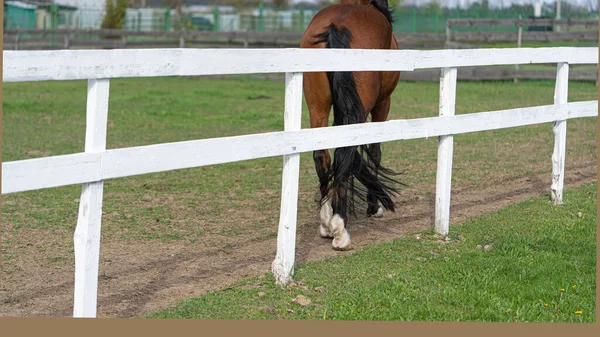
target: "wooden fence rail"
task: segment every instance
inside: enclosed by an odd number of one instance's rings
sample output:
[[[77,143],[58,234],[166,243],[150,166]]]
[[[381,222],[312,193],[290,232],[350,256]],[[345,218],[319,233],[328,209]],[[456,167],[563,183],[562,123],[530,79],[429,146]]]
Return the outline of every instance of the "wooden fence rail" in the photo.
[[[448,19],[447,24],[449,28],[458,27],[473,27],[496,26],[554,26],[558,25],[563,26],[583,26],[587,28],[598,27],[598,19],[550,19],[542,18],[530,19],[532,18],[524,19],[478,19],[463,18],[459,19]]]
[[[481,42],[500,42],[515,41],[542,42],[565,41],[598,41],[598,19],[533,19],[448,19],[446,27],[446,42],[457,41],[472,42],[476,41]],[[519,28],[517,32],[459,32],[453,31],[453,28],[462,27],[489,27],[492,26],[510,26]],[[574,27],[576,26],[584,29],[580,31],[568,32],[544,31],[535,31],[523,32],[523,27],[540,27],[538,26],[553,27],[559,26]]]
[[[212,44],[225,43],[242,45],[246,47],[251,45],[282,46],[290,47],[297,46],[302,36],[302,32],[265,32],[243,31],[221,32],[189,30],[173,31],[141,31],[114,29],[6,29],[4,33],[5,37],[5,49],[19,50],[24,49],[43,49],[48,42],[53,41],[54,49],[84,48],[92,46],[103,48],[154,47],[170,43],[174,46],[181,48],[185,47],[186,43],[199,43]],[[557,25],[569,27],[576,26],[586,28],[587,30],[572,32],[523,32],[522,37],[523,41],[540,41],[544,42],[576,40],[581,41],[598,41],[597,29],[599,20],[585,19],[565,19],[561,20],[549,19],[448,19],[445,33],[412,33],[396,32],[395,35],[401,44],[411,44],[416,41],[441,43],[454,41],[475,42],[498,42],[517,41],[519,33],[515,32],[456,32],[451,29],[458,27],[512,26],[519,27]],[[88,35],[96,38],[87,40],[75,37]],[[166,41],[159,41],[155,39],[169,39]],[[140,38],[146,38],[146,41],[139,41]]]
[[[419,51],[415,50],[383,50],[229,49],[180,49],[77,51],[4,51],[3,82],[15,82],[56,80],[88,80],[85,150],[80,153],[2,163],[2,194],[77,184],[82,184],[78,221],[74,237],[75,261],[74,317],[95,317],[96,312],[103,182],[107,179],[283,155],[282,193],[276,256],[271,267],[277,282],[283,284],[289,282],[293,274],[295,246],[300,153],[322,149],[389,141],[439,136],[435,230],[445,236],[449,228],[452,165],[453,135],[458,134],[544,123],[554,122],[555,144],[552,160],[552,196],[555,204],[561,203],[565,161],[566,120],[573,118],[598,116],[598,101],[567,103],[569,64],[598,64],[598,48],[562,48],[545,48],[452,50]],[[285,89],[284,131],[169,143],[105,150],[110,78],[239,74],[286,73]],[[402,120],[312,129],[300,129],[302,102],[302,73],[318,71],[409,71],[441,68],[439,117]],[[554,105],[472,113],[454,116],[457,67],[531,63],[558,63]]]

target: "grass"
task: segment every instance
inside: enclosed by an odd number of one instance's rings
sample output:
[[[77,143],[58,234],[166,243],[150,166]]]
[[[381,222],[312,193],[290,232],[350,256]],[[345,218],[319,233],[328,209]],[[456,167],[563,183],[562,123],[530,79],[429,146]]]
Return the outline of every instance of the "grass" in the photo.
[[[205,235],[231,236],[243,233],[263,236],[278,214],[271,205],[279,203],[281,158],[266,158],[256,160],[124,178],[105,182],[103,237],[130,240],[194,240]],[[225,79],[189,78],[118,79],[111,80],[107,148],[113,148],[283,130],[283,83],[240,77]],[[85,81],[55,81],[55,82],[9,83],[4,85],[3,160],[8,161],[81,152],[84,148],[86,85]],[[496,179],[507,179],[538,172],[541,165],[549,172],[553,137],[550,124],[532,126],[455,136],[454,186],[468,185],[482,186]],[[79,185],[2,196],[4,221],[14,235],[27,228],[43,229],[68,237],[74,229],[80,191]],[[504,82],[457,83],[456,114],[547,104],[552,104],[554,85],[551,81],[521,81],[516,84]],[[435,179],[436,138],[382,144],[384,165],[409,171],[404,180],[414,189],[409,192],[419,198],[430,192],[422,186],[433,186]],[[401,82],[394,94],[390,119],[428,117],[438,115],[438,84]],[[568,121],[567,170],[597,162],[595,117]],[[311,197],[316,183],[311,153],[301,155],[300,212],[313,212]],[[569,101],[597,99],[597,89],[592,83],[572,82],[569,89]],[[236,229],[223,230],[223,215],[230,217]],[[309,128],[307,112],[302,119],[302,128]]]
[[[277,232],[281,182],[281,157],[276,157],[109,180],[104,185],[101,246],[141,247],[160,256],[165,243],[200,251],[218,248],[229,252],[244,241],[272,242]],[[280,81],[257,80],[248,76],[222,79],[195,78],[111,79],[107,148],[113,148],[283,130],[284,84]],[[46,287],[33,277],[63,270],[65,275],[53,274],[55,279],[72,277],[73,255],[73,232],[76,226],[81,186],[65,187],[2,195],[2,263],[0,267],[0,284],[34,289]],[[80,152],[84,150],[86,81],[57,81],[28,83],[5,83],[3,89],[3,161],[9,161]],[[468,194],[470,189],[497,187],[519,178],[550,174],[553,137],[550,124],[454,136],[453,190]],[[383,164],[398,170],[407,169],[402,179],[410,186],[402,190],[398,207],[415,202],[423,206],[422,212],[428,212],[435,188],[437,138],[383,143]],[[554,85],[553,81],[458,82],[456,108],[457,114],[548,104],[553,103]],[[438,114],[439,85],[434,83],[401,82],[394,93],[390,119],[430,117]],[[597,165],[597,117],[568,121],[566,172],[580,172]],[[313,200],[317,181],[311,152],[301,155],[298,213],[298,232],[314,233],[315,206]],[[569,101],[596,100],[598,93],[594,83],[570,82]],[[311,317],[343,318],[345,313],[362,309],[360,302],[342,301],[343,310],[332,304],[322,311],[314,311]],[[286,317],[286,309],[272,311],[268,305],[265,312],[255,311],[253,318]],[[402,299],[381,297],[380,307],[404,304]],[[428,315],[415,309],[406,313],[405,319],[420,319]],[[264,297],[296,295],[297,288],[286,293],[266,291]],[[416,301],[438,284],[411,284],[425,291]],[[435,239],[426,239],[409,245],[430,243],[431,248],[436,246]],[[301,127],[309,127],[305,106]],[[297,314],[317,307],[292,308]],[[431,298],[425,298],[434,310],[439,305]],[[333,288],[323,293],[329,295],[342,290]],[[298,272],[299,279],[307,279],[301,268]],[[379,254],[393,254],[388,248]],[[335,273],[351,278],[354,274]],[[508,302],[514,311],[520,307]],[[585,316],[590,308],[581,307]],[[551,305],[551,297],[542,297]],[[557,292],[553,285],[547,292]],[[258,279],[266,285],[270,280]]]
[[[430,232],[415,233],[388,243],[369,246],[350,255],[296,266],[295,283],[287,288],[276,287],[271,274],[240,281],[224,290],[189,299],[148,316],[155,318],[360,320],[528,322],[595,322],[596,264],[596,223],[597,187],[595,183],[565,192],[566,204],[556,207],[551,204],[546,196],[526,201],[452,227],[449,235],[450,241],[444,241]],[[300,295],[311,300],[309,305],[303,306],[291,300]]]

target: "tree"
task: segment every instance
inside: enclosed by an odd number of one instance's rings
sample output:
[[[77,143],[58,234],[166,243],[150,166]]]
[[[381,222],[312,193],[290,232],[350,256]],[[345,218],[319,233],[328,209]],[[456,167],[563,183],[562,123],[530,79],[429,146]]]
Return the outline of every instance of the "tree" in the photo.
[[[438,9],[438,11],[441,7],[441,5],[440,0],[433,0],[426,6],[429,10],[433,11],[434,9]]]
[[[127,7],[128,3],[128,0],[106,0],[106,12],[101,25],[101,28],[108,29],[121,29],[123,26]]]
[[[273,6],[276,8],[285,8],[289,6],[288,0],[273,0]]]

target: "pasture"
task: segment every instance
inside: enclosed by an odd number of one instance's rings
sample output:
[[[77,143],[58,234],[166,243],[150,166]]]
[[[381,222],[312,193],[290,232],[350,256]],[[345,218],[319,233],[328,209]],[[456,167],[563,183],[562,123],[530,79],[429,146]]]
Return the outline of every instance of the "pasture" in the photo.
[[[242,277],[260,275],[269,270],[275,251],[281,180],[281,160],[277,157],[105,181],[98,307],[98,317],[127,317],[145,314],[188,297],[223,288]],[[246,77],[224,79],[190,78],[114,79],[111,83],[107,148],[114,148],[279,130],[283,129],[283,83]],[[69,186],[3,196],[2,259],[0,315],[70,316],[73,293],[73,235],[81,186]],[[498,209],[531,196],[547,193],[550,180],[553,135],[549,124],[455,136],[452,215],[453,223]],[[59,82],[9,83],[4,84],[3,161],[80,152],[84,145],[86,86],[84,80]],[[402,179],[410,186],[403,189],[398,200],[400,210],[381,219],[367,219],[362,213],[350,223],[355,249],[374,242],[389,241],[412,231],[429,229],[433,223],[437,138],[383,143],[383,163],[392,168],[408,170]],[[522,82],[516,84],[505,82],[458,83],[456,114],[553,103],[554,82]],[[318,260],[328,256],[353,254],[331,251],[329,241],[318,238],[315,197],[317,184],[311,154],[301,155],[297,263]],[[568,121],[565,187],[571,187],[595,180],[597,163],[597,117]],[[390,119],[432,117],[438,114],[438,83],[405,83],[401,82],[394,94]],[[591,83],[570,82],[569,102],[596,99],[598,89]],[[308,117],[304,108],[303,128],[308,127]]]
[[[385,243],[368,246],[349,256],[339,256],[298,266],[296,270],[297,281],[283,290],[270,282],[270,274],[243,280],[223,290],[187,300],[148,316],[154,318],[355,320],[527,322],[595,322],[595,268],[597,203],[596,184],[587,184],[566,193],[570,203],[555,208],[543,195],[482,216],[452,227],[446,240],[428,230]]]

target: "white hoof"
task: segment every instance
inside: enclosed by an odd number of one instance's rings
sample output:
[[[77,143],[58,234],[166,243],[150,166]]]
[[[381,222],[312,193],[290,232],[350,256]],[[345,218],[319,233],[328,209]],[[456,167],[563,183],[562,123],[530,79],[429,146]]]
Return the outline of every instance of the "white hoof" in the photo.
[[[372,215],[372,217],[379,218],[383,217],[384,211],[382,207],[379,207],[376,213]]]
[[[327,228],[322,224],[319,227],[319,235],[323,238],[333,238],[333,237],[329,229]]]
[[[346,229],[344,229],[339,237],[335,237],[332,242],[332,247],[337,250],[348,250],[351,242],[350,236]]]
[[[334,238],[332,242],[333,248],[337,250],[344,250],[348,248],[351,242],[349,234],[345,228],[344,222],[342,218],[337,214],[332,217],[330,224],[330,228]]]

